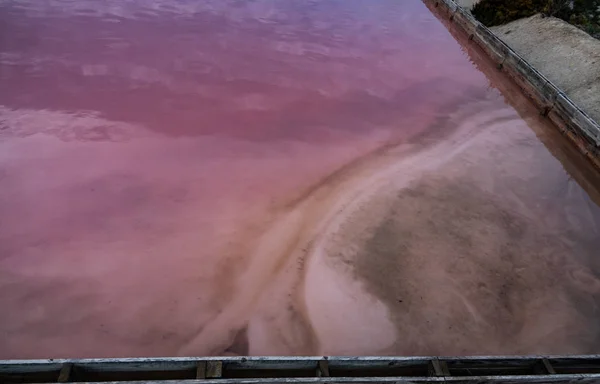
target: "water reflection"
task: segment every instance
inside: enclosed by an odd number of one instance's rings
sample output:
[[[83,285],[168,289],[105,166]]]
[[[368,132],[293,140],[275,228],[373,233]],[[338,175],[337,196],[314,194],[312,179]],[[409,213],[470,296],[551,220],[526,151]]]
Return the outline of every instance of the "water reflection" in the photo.
[[[598,352],[598,260],[600,211],[593,201],[598,186],[596,174],[580,171],[575,181],[565,170],[585,167],[524,104],[515,111],[471,62],[452,37],[419,1],[152,1],[0,1],[0,306],[1,358],[234,354],[479,354]],[[514,104],[522,104],[512,87],[492,80]]]

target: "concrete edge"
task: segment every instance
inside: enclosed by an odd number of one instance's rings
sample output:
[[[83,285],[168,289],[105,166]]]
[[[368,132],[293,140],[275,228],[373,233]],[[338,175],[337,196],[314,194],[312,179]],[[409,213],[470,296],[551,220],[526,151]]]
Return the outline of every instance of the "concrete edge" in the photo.
[[[486,27],[474,18],[469,11],[460,6],[454,0],[421,0],[433,7],[441,17],[445,17],[451,22],[457,25],[466,35],[469,41],[478,45],[489,57],[496,64],[497,68],[507,74],[522,90],[526,96],[532,100],[542,115],[550,119],[555,126],[576,145],[581,152],[600,170],[600,125],[589,116],[580,108],[561,90],[537,70]]]

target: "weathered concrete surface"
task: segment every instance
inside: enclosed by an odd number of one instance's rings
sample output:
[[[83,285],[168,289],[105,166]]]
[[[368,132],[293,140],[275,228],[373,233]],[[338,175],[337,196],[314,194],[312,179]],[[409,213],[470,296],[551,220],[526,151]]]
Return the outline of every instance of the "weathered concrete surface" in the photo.
[[[557,18],[536,15],[531,17],[514,21],[505,25],[491,28],[493,32],[562,90],[590,116],[596,121],[600,121],[600,40],[594,38],[577,28]]]
[[[505,25],[490,28],[496,35],[563,91],[582,109],[597,122],[600,121],[600,41],[574,26],[558,18],[537,15],[514,21]],[[479,0],[456,0],[456,3],[466,9],[470,9]]]
[[[471,7],[475,4],[479,2],[479,0],[456,0],[456,3],[466,9],[471,9]]]

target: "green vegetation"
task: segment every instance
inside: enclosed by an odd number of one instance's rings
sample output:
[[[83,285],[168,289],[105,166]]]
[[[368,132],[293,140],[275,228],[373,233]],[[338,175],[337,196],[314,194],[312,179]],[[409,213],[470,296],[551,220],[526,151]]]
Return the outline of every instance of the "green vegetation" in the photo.
[[[488,27],[507,23],[514,20],[531,16],[542,11],[548,0],[482,0],[472,7],[472,14],[481,22]]]
[[[531,16],[538,13],[541,13],[547,16],[553,16],[558,17],[579,27],[594,36],[600,39],[600,0],[482,0],[472,8],[473,15],[486,26],[491,26],[504,24],[517,19]]]
[[[573,24],[578,26],[593,36],[600,39],[600,0],[575,0],[572,11],[565,20]]]

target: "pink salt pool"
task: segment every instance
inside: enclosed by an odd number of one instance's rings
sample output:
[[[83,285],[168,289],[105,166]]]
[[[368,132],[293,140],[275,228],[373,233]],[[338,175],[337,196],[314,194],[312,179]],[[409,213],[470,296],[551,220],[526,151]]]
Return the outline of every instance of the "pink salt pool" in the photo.
[[[0,0],[0,359],[19,358],[249,354],[450,355],[600,352],[600,239],[599,178],[509,84],[473,51],[470,56],[419,0],[276,1],[108,0]]]

